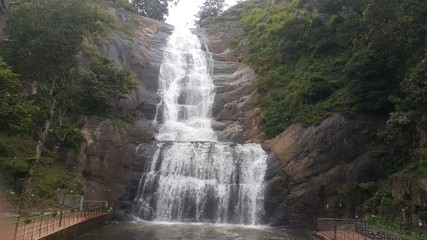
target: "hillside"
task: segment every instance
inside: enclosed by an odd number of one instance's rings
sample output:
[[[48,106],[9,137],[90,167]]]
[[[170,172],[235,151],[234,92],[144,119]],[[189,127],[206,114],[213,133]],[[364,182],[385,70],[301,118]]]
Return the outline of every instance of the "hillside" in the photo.
[[[392,1],[370,0],[338,1],[315,1],[291,0],[277,1],[249,0],[231,8],[219,17],[209,19],[203,23],[210,33],[228,43],[236,59],[251,66],[258,76],[255,82],[258,92],[255,103],[262,111],[262,125],[267,143],[278,156],[285,175],[284,179],[286,202],[291,215],[296,219],[337,215],[345,217],[380,215],[381,221],[393,225],[397,218],[402,218],[407,225],[426,222],[425,195],[427,189],[425,185],[427,161],[426,146],[427,80],[426,69],[427,3],[423,1]],[[411,213],[402,217],[401,207],[411,209]]]
[[[150,34],[146,30],[152,31],[156,27],[143,29],[142,25],[164,27],[164,24],[143,17],[126,10],[133,8],[123,3],[114,3],[107,1],[82,1],[78,0],[66,2],[51,0],[45,0],[40,5],[28,0],[14,4],[10,11],[10,17],[6,33],[8,40],[2,46],[0,64],[1,94],[0,163],[0,182],[6,193],[5,196],[14,211],[18,208],[22,191],[24,196],[23,207],[29,210],[57,207],[56,195],[66,193],[83,194],[90,191],[86,180],[79,171],[79,154],[86,150],[87,139],[82,129],[87,124],[99,121],[107,128],[111,126],[114,133],[132,127],[133,117],[130,113],[135,110],[135,93],[140,86],[136,78],[147,73],[142,64],[148,64],[145,59],[125,59],[109,47],[124,47],[124,45],[139,44],[141,49],[150,44]],[[139,43],[133,42],[132,38],[139,34],[144,38]],[[145,133],[138,132],[140,138],[146,137]],[[114,39],[119,46],[114,45]]]

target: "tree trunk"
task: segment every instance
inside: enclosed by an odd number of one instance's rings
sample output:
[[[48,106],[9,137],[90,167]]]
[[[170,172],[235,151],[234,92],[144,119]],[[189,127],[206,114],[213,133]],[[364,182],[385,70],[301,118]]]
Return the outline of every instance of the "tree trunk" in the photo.
[[[9,16],[10,4],[10,0],[0,0],[0,47],[5,39],[5,31],[7,23]]]
[[[57,96],[53,95],[54,85],[53,83],[49,94],[51,98],[51,103],[50,105],[48,118],[45,121],[37,142],[35,156],[34,160],[30,169],[28,173],[27,174],[26,180],[24,184],[23,189],[25,196],[29,197],[32,193],[31,185],[33,176],[36,168],[40,160],[43,147],[46,139],[49,133],[52,120],[54,116],[57,102]]]

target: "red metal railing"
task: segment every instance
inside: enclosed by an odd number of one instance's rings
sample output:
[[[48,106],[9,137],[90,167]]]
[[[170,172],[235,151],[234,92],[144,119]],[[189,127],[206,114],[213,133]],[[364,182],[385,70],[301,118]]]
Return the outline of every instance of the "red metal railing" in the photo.
[[[108,210],[108,203],[104,201],[87,201],[83,206],[78,208],[62,209],[58,211],[43,215],[24,219],[15,222],[15,223],[0,227],[1,234],[0,239],[23,240],[36,239],[42,237],[80,222],[105,214]]]

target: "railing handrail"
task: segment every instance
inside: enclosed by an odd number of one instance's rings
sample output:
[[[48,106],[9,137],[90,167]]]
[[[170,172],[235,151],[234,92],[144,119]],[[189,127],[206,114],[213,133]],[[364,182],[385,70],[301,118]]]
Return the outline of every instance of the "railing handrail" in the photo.
[[[318,218],[318,220],[324,220],[339,221],[350,221],[357,222],[361,222],[364,220],[358,219],[352,219],[336,218]]]
[[[107,201],[93,200],[84,200],[84,202],[89,203],[105,203],[109,201]]]
[[[34,236],[38,236],[49,233],[49,231],[54,231],[85,220],[99,215],[108,212],[108,201],[86,201],[83,206],[68,208],[64,208],[51,211],[47,214],[41,214],[37,216],[24,217],[20,216],[16,218],[16,221],[0,225],[0,229],[3,229],[5,233],[10,235],[11,239],[20,240],[32,239]]]
[[[371,236],[373,230],[374,230],[381,235],[387,235],[394,238],[399,239],[411,240],[414,238],[407,236],[405,236],[382,229],[368,224],[365,220],[361,219],[355,219],[323,218],[318,218],[318,231],[329,231],[333,230],[336,237],[338,232],[344,232],[349,231],[353,232],[357,234],[363,235],[363,239],[371,239],[371,237],[375,238],[375,236]],[[348,228],[349,224],[353,228]]]

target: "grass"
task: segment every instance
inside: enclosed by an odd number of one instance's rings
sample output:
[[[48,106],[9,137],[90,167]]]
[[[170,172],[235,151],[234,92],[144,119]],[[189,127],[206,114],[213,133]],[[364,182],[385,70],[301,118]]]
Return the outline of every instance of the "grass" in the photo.
[[[56,201],[56,196],[72,190],[77,194],[83,194],[83,189],[75,175],[72,168],[65,166],[62,162],[58,161],[56,154],[48,149],[43,149],[42,153],[42,157],[33,177],[32,187],[34,195],[23,202],[24,209],[33,210],[42,210],[51,207],[58,207],[59,205]],[[7,190],[4,190],[6,199],[11,209],[17,209],[20,201],[21,184],[20,179],[25,177],[32,164],[36,143],[30,136],[20,135],[14,135],[0,134],[0,177],[1,185]]]

